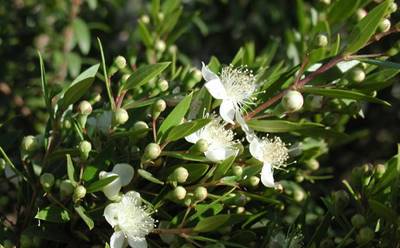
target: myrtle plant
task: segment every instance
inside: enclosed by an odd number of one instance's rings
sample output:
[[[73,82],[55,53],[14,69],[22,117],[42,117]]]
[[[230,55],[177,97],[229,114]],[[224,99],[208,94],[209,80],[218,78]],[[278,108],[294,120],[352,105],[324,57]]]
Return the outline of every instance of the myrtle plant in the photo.
[[[329,150],[358,138],[357,134],[346,133],[347,124],[354,119],[364,117],[367,104],[375,104],[389,109],[390,103],[377,97],[379,92],[393,83],[393,79],[400,71],[400,64],[391,61],[396,52],[371,49],[389,36],[400,31],[399,25],[391,25],[391,19],[398,9],[394,0],[373,1],[343,0],[318,2],[325,9],[319,13],[313,7],[309,11],[303,1],[297,0],[299,29],[286,35],[287,56],[282,60],[276,53],[277,41],[259,52],[251,41],[242,46],[230,62],[222,63],[215,55],[198,62],[179,50],[179,38],[192,22],[203,25],[198,15],[184,16],[183,4],[176,0],[154,1],[149,4],[149,10],[138,18],[136,46],[143,49],[115,57],[111,63],[103,44],[108,43],[106,39],[97,38],[98,58],[60,91],[47,82],[45,54],[38,53],[42,94],[48,116],[45,128],[40,134],[24,136],[18,151],[0,147],[3,195],[0,200],[2,226],[0,238],[3,247],[195,247],[398,247],[400,242],[399,209],[400,151],[385,163],[365,164],[355,167],[348,176],[337,179],[332,165],[320,165],[319,161]],[[326,182],[337,184],[325,191]]]

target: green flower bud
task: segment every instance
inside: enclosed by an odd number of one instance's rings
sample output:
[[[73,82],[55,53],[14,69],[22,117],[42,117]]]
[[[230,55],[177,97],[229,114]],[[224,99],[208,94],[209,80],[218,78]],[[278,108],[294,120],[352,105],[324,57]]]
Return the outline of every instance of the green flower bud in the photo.
[[[236,214],[243,214],[245,211],[246,210],[245,207],[241,206],[240,206],[236,208]]]
[[[168,50],[170,52],[168,53],[175,54],[177,51],[177,46],[175,45],[171,45]]]
[[[152,98],[160,94],[161,93],[160,89],[156,88],[154,88],[150,91],[149,98]]]
[[[356,13],[357,20],[359,21],[364,18],[367,14],[366,10],[362,9],[358,9]]]
[[[132,130],[135,134],[135,137],[138,138],[142,138],[146,136],[149,130],[148,130],[149,128],[146,122],[142,121],[138,121],[133,125]]]
[[[293,192],[293,198],[296,202],[300,202],[304,200],[306,195],[305,196],[305,192],[303,190],[296,188]]]
[[[157,40],[155,44],[155,49],[160,52],[164,52],[166,48],[166,43],[162,40]]]
[[[296,182],[300,183],[304,181],[304,176],[301,172],[297,172],[295,178]]]
[[[150,19],[148,15],[144,15],[140,17],[140,21],[145,24],[149,24],[150,23]]]
[[[319,169],[320,165],[318,161],[319,160],[314,159],[310,159],[305,162],[305,163],[308,169],[313,170],[311,171],[315,171]]]
[[[92,147],[91,143],[85,140],[84,140],[79,143],[79,147],[78,147],[80,152],[81,158],[85,160],[89,157],[89,154],[92,149]]]
[[[158,89],[163,92],[167,91],[169,87],[169,84],[167,80],[162,80],[158,82],[157,85]]]
[[[189,173],[187,169],[183,167],[178,167],[173,171],[169,177],[169,180],[174,181],[180,183],[185,183],[189,176]]]
[[[127,63],[126,58],[120,55],[116,57],[114,61],[114,62],[118,69],[120,69],[120,70],[126,67]]]
[[[201,153],[207,152],[208,148],[208,142],[204,139],[200,139],[196,142],[195,146],[195,150]]]
[[[284,188],[282,184],[278,182],[279,183],[275,183],[275,189],[277,192],[282,193],[284,192]]]
[[[202,186],[198,186],[195,190],[194,192],[194,196],[197,201],[202,201],[206,199],[208,195],[207,189],[206,188]]]
[[[375,165],[375,172],[378,177],[384,176],[382,175],[386,172],[386,168],[384,164],[379,164]]]
[[[392,13],[396,12],[398,8],[398,5],[394,2],[392,2],[389,6],[389,12]]]
[[[361,228],[357,236],[356,237],[356,242],[359,244],[365,244],[369,242],[374,239],[374,233],[372,229],[368,227]]]
[[[299,110],[302,108],[304,100],[302,95],[300,92],[293,90],[289,90],[282,99],[282,104],[285,109],[289,112],[294,112]]]
[[[127,111],[126,110],[122,108],[118,108],[114,113],[113,118],[115,124],[117,125],[121,125],[125,124],[128,120],[129,119],[129,115]]]
[[[152,115],[153,119],[157,119],[159,117],[160,113],[164,111],[166,108],[166,102],[164,100],[160,99],[158,100],[153,104],[152,109]]]
[[[94,97],[93,98],[93,102],[95,102],[95,103],[100,101],[101,99],[102,98],[100,93],[96,93]]]
[[[38,149],[39,144],[38,143],[37,139],[34,136],[30,135],[29,136],[25,136],[22,141],[21,146],[22,150],[28,152],[33,152]]]
[[[364,216],[360,214],[356,214],[352,216],[351,221],[352,225],[356,228],[359,229],[366,225],[366,220]]]
[[[202,80],[202,75],[201,71],[196,68],[194,68],[192,72],[193,78],[193,80],[194,78],[197,82]]]
[[[328,44],[328,39],[326,35],[320,34],[318,35],[317,35],[315,43],[317,47],[326,47]]]
[[[243,168],[241,166],[235,165],[232,167],[232,171],[233,175],[240,177],[241,177],[241,176],[243,172]]]
[[[179,200],[183,200],[186,196],[186,192],[187,193],[185,188],[181,186],[177,186],[172,192],[172,195],[173,199]]]
[[[88,115],[92,113],[92,106],[88,101],[84,100],[85,101],[81,101],[78,106],[78,112],[83,115]]]
[[[326,5],[329,5],[331,2],[331,0],[320,0],[320,2]]]
[[[360,68],[356,68],[352,70],[350,74],[351,79],[353,82],[360,83],[364,80],[366,76],[364,71]]]
[[[389,19],[386,18],[382,20],[379,25],[378,28],[380,32],[385,32],[389,31],[389,30],[391,27],[391,23]]]
[[[75,203],[79,201],[81,199],[85,197],[86,193],[86,188],[84,186],[80,185],[76,187],[73,194],[73,200]]]
[[[53,185],[54,185],[55,179],[54,175],[50,173],[43,173],[40,177],[40,182],[43,188],[46,192],[50,191]]]
[[[248,183],[248,185],[252,187],[256,187],[258,186],[260,182],[260,178],[256,176],[252,176],[247,179]]]
[[[157,16],[159,21],[162,22],[163,21],[165,16],[164,13],[160,12],[157,14]]]
[[[2,158],[0,158],[0,172],[1,174],[4,170],[6,165],[6,161]]]
[[[62,128],[65,129],[70,129],[72,126],[71,121],[68,119],[64,119],[62,123]]]
[[[74,188],[70,180],[64,180],[60,183],[59,187],[60,191],[60,194],[62,198],[70,196],[74,192]]]
[[[371,164],[367,163],[365,165],[364,163],[361,167],[361,171],[365,176],[369,176],[372,175],[373,167]]]
[[[144,152],[144,155],[146,159],[153,160],[159,157],[161,153],[161,149],[159,145],[155,143],[151,143],[147,145]]]

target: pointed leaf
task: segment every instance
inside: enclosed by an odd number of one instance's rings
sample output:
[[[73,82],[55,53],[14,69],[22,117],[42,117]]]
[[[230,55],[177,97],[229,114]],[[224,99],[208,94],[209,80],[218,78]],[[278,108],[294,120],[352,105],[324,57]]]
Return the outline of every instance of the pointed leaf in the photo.
[[[163,62],[161,63],[146,65],[139,67],[127,80],[123,86],[123,89],[126,90],[132,89],[136,87],[140,87],[141,86],[160,74],[162,72],[170,65],[170,62]]]

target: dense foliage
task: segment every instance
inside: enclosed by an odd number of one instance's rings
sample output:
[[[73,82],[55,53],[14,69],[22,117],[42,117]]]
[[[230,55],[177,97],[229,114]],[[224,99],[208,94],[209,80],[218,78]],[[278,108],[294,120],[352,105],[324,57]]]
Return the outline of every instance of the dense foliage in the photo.
[[[356,143],[366,148],[365,153],[375,153],[379,148],[365,145],[369,128],[363,118],[368,118],[368,108],[377,109],[377,119],[388,120],[380,113],[397,112],[398,103],[385,100],[400,70],[395,58],[400,48],[393,38],[400,30],[396,23],[397,5],[393,0],[249,1],[117,1],[80,0],[45,2],[15,0],[1,5],[0,55],[4,63],[0,68],[0,178],[1,244],[5,247],[174,247],[398,247],[400,243],[399,212],[400,149],[393,144],[399,136],[387,126],[383,135],[392,136],[379,153],[388,156],[385,161],[354,164],[369,159],[369,155],[343,162],[346,145]],[[335,159],[326,159],[331,150],[335,150]],[[391,100],[398,96],[395,84]],[[354,121],[364,129],[354,130]]]

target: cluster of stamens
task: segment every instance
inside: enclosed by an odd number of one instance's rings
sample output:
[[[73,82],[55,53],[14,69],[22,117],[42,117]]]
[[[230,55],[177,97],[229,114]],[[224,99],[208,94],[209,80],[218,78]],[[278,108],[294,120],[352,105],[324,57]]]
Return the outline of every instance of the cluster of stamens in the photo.
[[[287,165],[286,162],[287,161],[289,157],[288,152],[288,148],[287,148],[285,143],[278,137],[271,138],[265,137],[264,137],[261,142],[264,160],[262,161],[266,161],[269,162],[272,166],[277,168],[281,167],[285,167]]]

